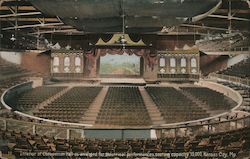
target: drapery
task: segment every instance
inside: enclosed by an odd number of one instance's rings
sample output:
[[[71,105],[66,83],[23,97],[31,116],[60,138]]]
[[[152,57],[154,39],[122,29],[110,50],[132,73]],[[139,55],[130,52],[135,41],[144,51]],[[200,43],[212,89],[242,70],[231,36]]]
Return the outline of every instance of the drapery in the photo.
[[[108,54],[114,55],[118,54],[119,55],[126,53],[129,55],[133,55],[134,54],[138,56],[143,57],[146,66],[147,66],[152,70],[154,70],[154,68],[157,64],[157,54],[154,50],[146,49],[92,49],[90,50],[85,52],[86,64],[86,70],[85,74],[88,76],[90,76],[96,73],[97,68],[95,67],[97,66],[96,63],[97,59]]]

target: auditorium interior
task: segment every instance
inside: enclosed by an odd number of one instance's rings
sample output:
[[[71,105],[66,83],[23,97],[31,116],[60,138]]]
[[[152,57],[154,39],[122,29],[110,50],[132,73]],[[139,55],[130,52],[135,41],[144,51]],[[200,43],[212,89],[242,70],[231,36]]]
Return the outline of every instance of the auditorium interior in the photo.
[[[79,159],[83,158],[108,159],[204,159],[250,159],[250,0],[245,0],[0,0],[0,159]]]

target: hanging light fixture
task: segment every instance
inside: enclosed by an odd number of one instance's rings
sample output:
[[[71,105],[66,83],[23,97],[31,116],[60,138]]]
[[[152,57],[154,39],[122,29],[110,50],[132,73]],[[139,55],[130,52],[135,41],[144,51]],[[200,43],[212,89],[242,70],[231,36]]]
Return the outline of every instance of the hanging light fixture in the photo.
[[[10,39],[12,41],[16,41],[15,35],[13,33]]]
[[[228,16],[229,20],[228,33],[230,38],[229,41],[229,48],[231,51],[233,41],[232,38],[233,37],[230,37],[232,33],[232,8],[231,4],[232,6],[231,0],[229,0],[228,4],[229,2],[229,11]]]
[[[70,32],[69,35],[69,44],[66,44],[68,45],[64,48],[67,50],[70,50],[72,47],[72,32]]]
[[[229,21],[228,32],[230,35],[232,32],[232,8],[231,4],[232,6],[231,0],[229,0],[229,10],[228,17]]]
[[[123,22],[122,27],[122,36],[120,37],[120,41],[123,47],[124,48],[122,48],[124,53],[125,53],[124,49],[125,49],[126,42],[127,42],[125,38],[125,11],[124,4],[124,0],[122,0],[122,18]]]
[[[53,47],[53,34],[55,31],[55,29],[53,29],[50,35],[50,40],[48,44],[48,47],[51,48]]]
[[[17,16],[15,16],[15,30],[13,35],[12,33],[10,40],[14,42],[15,40],[16,41],[17,34],[17,27],[18,25]],[[17,8],[18,10],[17,6],[17,2],[16,0],[15,13],[17,13]],[[17,43],[15,41],[15,44]]]

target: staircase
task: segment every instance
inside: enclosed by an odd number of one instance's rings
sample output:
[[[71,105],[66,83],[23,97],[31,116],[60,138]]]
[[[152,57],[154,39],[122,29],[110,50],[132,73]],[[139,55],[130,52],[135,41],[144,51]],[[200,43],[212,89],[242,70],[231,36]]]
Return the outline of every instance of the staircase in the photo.
[[[95,122],[97,118],[99,112],[101,108],[103,102],[108,91],[108,88],[110,87],[103,87],[102,89],[93,102],[90,106],[88,110],[87,110],[82,118],[82,121],[81,119],[80,123],[89,124],[95,124]]]
[[[158,108],[155,104],[151,98],[148,94],[144,87],[139,87],[140,92],[144,101],[144,103],[145,105],[152,122],[153,125],[159,125],[164,124],[166,123],[164,119],[161,114],[161,113]]]

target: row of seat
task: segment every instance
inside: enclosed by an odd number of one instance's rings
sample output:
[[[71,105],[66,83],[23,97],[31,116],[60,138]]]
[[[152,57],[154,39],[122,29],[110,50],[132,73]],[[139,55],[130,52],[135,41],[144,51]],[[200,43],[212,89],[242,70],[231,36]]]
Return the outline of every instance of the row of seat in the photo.
[[[233,152],[238,155],[239,152],[248,152],[250,149],[250,128],[244,128],[239,130],[233,131],[214,134],[205,135],[201,135],[193,137],[183,137],[152,139],[124,139],[126,140],[118,139],[114,140],[84,139],[75,139],[71,140],[59,139],[52,138],[45,136],[26,134],[19,132],[4,130],[0,130],[0,138],[1,144],[0,150],[4,154],[12,154],[17,157],[20,157],[20,154],[26,152],[37,152],[63,153],[67,152],[82,153],[111,153],[115,154],[120,153],[157,153],[176,152],[174,153],[183,152],[198,152],[203,151],[213,153],[226,153]],[[64,156],[60,156],[63,158]]]
[[[100,111],[97,117],[96,124],[110,125],[131,126],[138,126],[138,125],[142,126],[149,125],[151,124],[151,120],[146,109],[145,105],[139,90],[138,87],[109,87],[109,89],[103,103]]]
[[[194,120],[202,118],[208,117],[208,113],[200,107],[197,106],[193,101],[189,99],[185,96],[179,91],[172,87],[145,87],[145,88],[152,99],[160,111],[166,122],[166,123],[181,122],[189,120]]]
[[[219,92],[212,90],[208,88],[202,87],[182,87],[181,89],[187,92],[188,92],[200,100],[208,105],[210,110],[227,110],[232,107],[237,105],[237,103],[223,94]]]
[[[85,113],[88,109],[91,104],[99,93],[101,91],[102,87],[74,87],[60,97],[55,100],[54,101],[38,111],[33,114],[37,116],[44,118],[62,121],[71,122],[79,122],[79,120],[83,117]]]
[[[238,48],[247,48],[249,47],[250,42],[249,38],[244,37],[243,39],[241,35],[233,35],[235,36],[224,37],[212,39],[201,40],[196,43],[198,44],[196,44],[199,49],[203,51],[221,51],[230,50],[234,50]],[[239,51],[243,51],[240,49],[239,49]],[[246,51],[248,50],[243,50]]]
[[[0,98],[4,92],[4,91],[13,86],[27,81],[25,78],[16,77],[14,78],[10,78],[2,80],[0,80]],[[0,101],[0,108],[4,106],[2,104]]]
[[[172,87],[144,87],[158,108],[167,123],[180,122],[199,119],[208,117],[210,115],[203,108],[198,106],[196,102],[186,96],[180,91],[184,91],[188,92],[201,101],[205,102],[211,110],[226,109],[235,104],[234,102],[222,94],[207,88],[199,87],[184,87],[179,90]],[[150,125],[151,121],[138,87],[110,87],[106,95],[99,113],[97,117],[96,124],[108,125],[133,126],[139,125],[142,126]],[[78,122],[84,115],[99,93],[102,87],[73,87],[73,88],[40,110],[33,113],[36,116],[49,119],[70,122]],[[36,106],[64,89],[66,87],[39,87],[24,93],[15,98],[10,105],[14,108],[21,111],[32,111]]]
[[[246,86],[241,85],[229,82],[223,81],[219,82],[219,83],[229,87],[239,92],[243,99],[243,104],[242,102],[241,108],[245,111],[246,111],[250,112],[250,88]]]
[[[8,62],[0,57],[0,77],[3,76],[8,76],[14,74],[20,74],[28,72],[29,71],[17,65],[13,64],[9,62]]]
[[[21,111],[31,111],[39,104],[43,102],[52,96],[63,90],[66,87],[51,87],[41,86],[43,87],[38,87],[28,91],[26,91],[14,97],[12,97],[16,100],[11,100],[8,104],[12,106],[15,109]]]
[[[249,58],[245,60],[243,60],[243,61],[228,68],[217,73],[222,74],[233,76],[244,78],[246,78],[250,79],[250,70],[249,72],[250,64],[250,58]]]
[[[26,73],[30,72],[29,71],[18,66],[9,62],[8,62],[0,57],[0,97],[1,97],[3,92],[7,89],[13,86],[27,81],[26,78]],[[0,108],[4,107],[3,106],[0,101]]]

